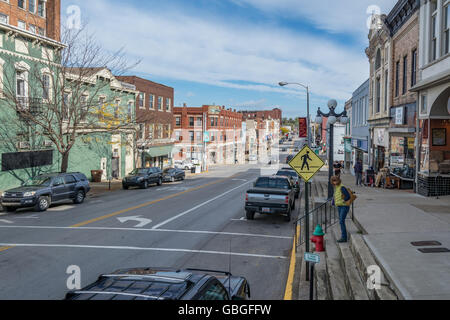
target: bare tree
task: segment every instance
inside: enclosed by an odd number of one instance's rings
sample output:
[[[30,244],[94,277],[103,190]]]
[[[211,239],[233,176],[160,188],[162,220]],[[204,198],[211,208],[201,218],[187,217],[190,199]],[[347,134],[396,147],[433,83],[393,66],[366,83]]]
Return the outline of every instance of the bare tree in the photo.
[[[43,140],[50,142],[61,156],[61,172],[67,172],[70,152],[77,141],[82,137],[93,133],[131,131],[136,130],[133,110],[127,105],[129,101],[121,101],[121,107],[116,99],[128,95],[134,89],[130,87],[124,89],[124,86],[111,75],[121,75],[136,66],[139,62],[129,64],[122,49],[111,53],[102,48],[95,39],[83,29],[78,30],[74,29],[62,29],[61,45],[56,45],[56,49],[42,42],[43,59],[25,59],[19,63],[16,58],[10,58],[4,65],[5,71],[1,82],[4,105],[8,107],[8,112],[2,112],[0,121],[8,123],[8,130],[5,125],[0,132],[0,138],[13,150],[19,139],[35,140],[40,146]],[[20,136],[19,132],[27,132],[27,135]],[[110,89],[114,90],[116,94],[110,94]],[[32,142],[29,149],[33,148]]]

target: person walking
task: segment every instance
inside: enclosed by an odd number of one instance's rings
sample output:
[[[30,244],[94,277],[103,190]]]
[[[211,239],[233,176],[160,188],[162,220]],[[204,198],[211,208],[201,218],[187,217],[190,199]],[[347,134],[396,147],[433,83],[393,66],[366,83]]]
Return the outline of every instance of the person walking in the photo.
[[[363,168],[361,160],[357,160],[357,162],[354,167],[355,174],[356,178],[356,186],[362,186],[362,178]]]
[[[345,203],[351,199],[351,196],[346,187],[342,185],[341,179],[337,176],[333,176],[331,179],[331,184],[334,186],[335,192],[334,191],[333,205],[338,208],[339,215],[339,219],[341,230],[341,239],[336,242],[341,243],[346,243],[348,239],[348,236],[345,221],[346,223],[346,218],[349,212],[350,207]]]
[[[335,176],[338,176],[339,177],[341,173],[341,168],[342,168],[341,164],[337,161],[335,161],[335,163],[333,165]]]

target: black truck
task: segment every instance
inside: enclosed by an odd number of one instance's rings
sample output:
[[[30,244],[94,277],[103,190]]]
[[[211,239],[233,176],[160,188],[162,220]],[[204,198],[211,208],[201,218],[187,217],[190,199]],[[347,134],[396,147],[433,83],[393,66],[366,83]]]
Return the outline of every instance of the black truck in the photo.
[[[52,203],[62,201],[72,200],[74,204],[79,204],[83,203],[87,194],[91,188],[88,180],[84,174],[80,173],[53,173],[38,176],[27,182],[24,186],[3,192],[1,199],[1,206],[8,212],[13,212],[20,208],[34,208],[35,211],[46,211]]]
[[[247,280],[243,277],[234,276],[227,272],[199,269],[182,269],[178,270],[174,269],[154,268],[132,268],[130,269],[122,269],[109,274],[101,275],[96,282],[80,290],[71,291],[66,294],[65,300],[247,300],[250,296],[250,288]]]

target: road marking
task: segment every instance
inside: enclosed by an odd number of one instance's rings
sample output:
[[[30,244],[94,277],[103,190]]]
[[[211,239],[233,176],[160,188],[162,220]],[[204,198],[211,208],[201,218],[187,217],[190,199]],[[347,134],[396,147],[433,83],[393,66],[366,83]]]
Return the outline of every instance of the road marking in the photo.
[[[293,286],[295,273],[296,263],[296,248],[297,244],[295,240],[299,239],[300,231],[300,226],[298,223],[295,231],[296,233],[296,237],[294,237],[292,250],[291,254],[289,272],[285,291],[284,300],[292,300],[293,296]]]
[[[194,253],[205,254],[233,256],[238,256],[259,258],[278,259],[289,259],[285,256],[279,256],[247,253],[227,252],[216,251],[198,250],[185,249],[177,248],[148,248],[144,247],[122,246],[107,246],[85,245],[52,244],[6,244],[0,243],[0,246],[15,247],[22,247],[45,248],[61,248],[84,249],[96,249],[119,250],[146,251],[174,252],[185,253]]]
[[[53,207],[49,208],[48,211],[51,212],[55,212],[66,211],[72,209],[73,209],[76,207],[72,205],[61,205],[63,206]]]
[[[221,232],[210,231],[188,230],[182,230],[160,229],[137,229],[133,228],[95,227],[65,227],[43,226],[0,226],[0,229],[36,229],[59,230],[86,230],[109,231],[122,231],[155,232],[178,233],[206,234],[215,235],[237,236],[248,237],[273,238],[276,239],[289,240],[293,237],[258,234],[243,233]]]
[[[239,219],[231,219],[231,221],[247,221],[246,217],[243,217]],[[290,240],[290,237],[289,238]]]
[[[151,219],[141,218],[141,216],[129,216],[131,217],[126,217],[116,218],[120,221],[118,222],[124,223],[130,221],[135,221],[140,222],[139,224],[134,227],[137,228],[141,228],[152,222],[152,220]]]
[[[5,247],[0,247],[0,252],[2,252],[7,250],[13,248],[12,246],[3,246]]]
[[[39,219],[39,216],[37,215],[31,215],[31,216],[15,217],[17,219]]]
[[[155,226],[151,229],[157,229],[162,226],[171,222],[179,218],[208,204],[242,187],[248,184],[250,182],[246,182],[246,183],[232,189],[231,189],[224,193],[211,199],[200,204],[194,207],[175,216],[166,220]]]
[[[106,215],[99,217],[86,221],[80,223],[72,226],[73,227],[80,227],[96,222],[100,221],[126,213],[135,210],[143,208],[151,205],[177,197],[181,195],[199,190],[231,179],[238,175],[242,173],[238,173],[228,178],[222,179],[203,185],[190,189],[162,198],[148,202],[132,207],[125,209]]]
[[[2,219],[0,221],[2,223],[12,224],[13,222],[8,220]]]

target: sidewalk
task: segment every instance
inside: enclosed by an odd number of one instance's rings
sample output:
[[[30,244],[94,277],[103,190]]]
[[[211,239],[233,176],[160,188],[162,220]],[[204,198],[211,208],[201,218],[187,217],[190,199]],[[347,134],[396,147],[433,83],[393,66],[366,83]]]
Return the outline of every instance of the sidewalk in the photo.
[[[342,176],[343,183],[357,193],[358,198],[355,203],[355,214],[356,220],[364,231],[364,239],[375,256],[395,285],[404,299],[450,299],[450,252],[436,253],[422,253],[417,249],[428,248],[450,248],[450,197],[432,198],[426,198],[409,191],[363,187],[356,187],[354,177],[348,174]],[[411,243],[418,241],[438,241],[443,245],[435,246],[414,247]],[[327,177],[322,173],[317,179],[326,181]]]

